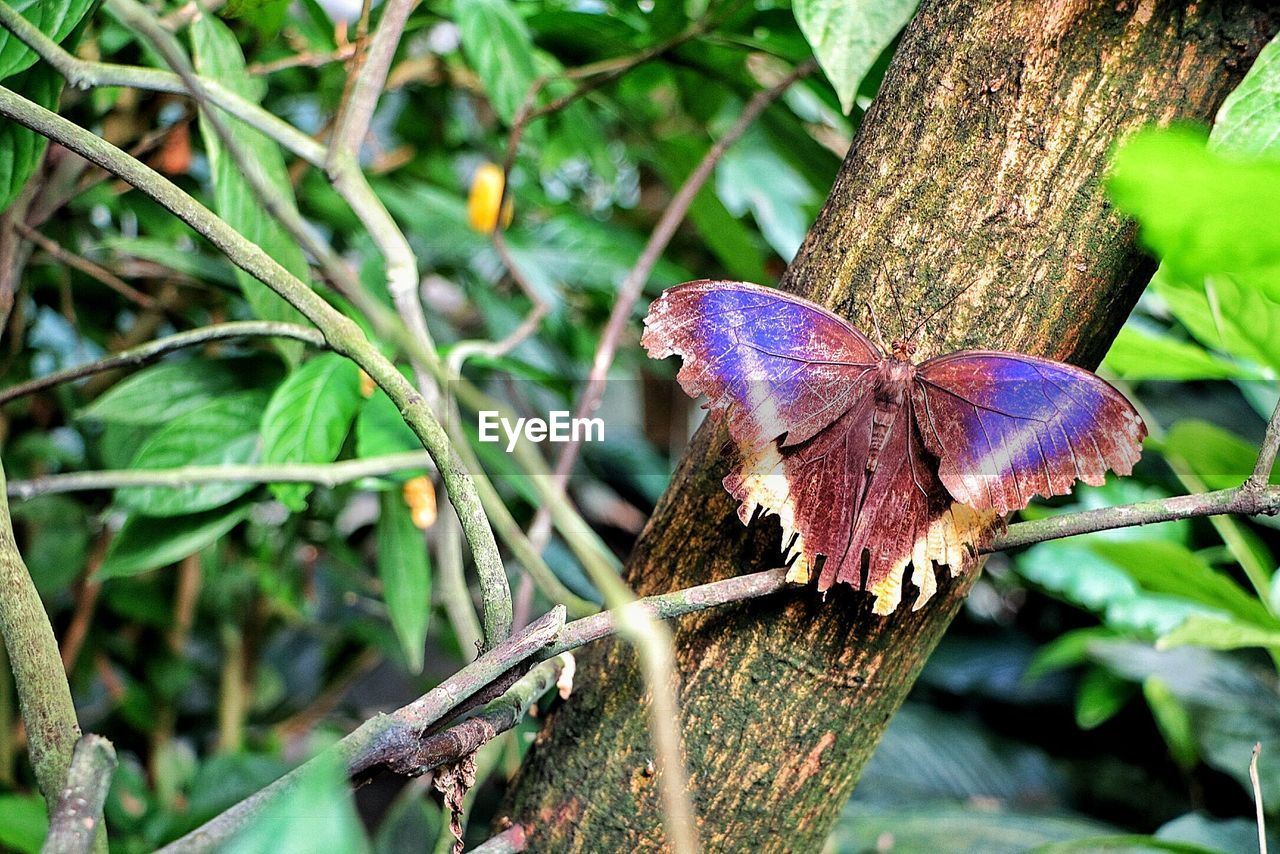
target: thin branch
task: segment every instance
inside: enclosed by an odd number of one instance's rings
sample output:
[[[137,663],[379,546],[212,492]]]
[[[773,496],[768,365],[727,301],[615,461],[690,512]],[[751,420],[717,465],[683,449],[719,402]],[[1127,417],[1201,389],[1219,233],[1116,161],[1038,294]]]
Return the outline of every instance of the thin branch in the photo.
[[[489,703],[476,715],[411,745],[405,753],[387,757],[383,763],[393,772],[409,776],[418,776],[439,767],[455,763],[478,750],[490,741],[520,722],[531,705],[555,685],[566,668],[572,666],[572,654],[561,653],[536,665],[501,695]]]
[[[597,349],[587,381],[575,412],[575,418],[587,418],[600,404],[608,374],[621,338],[650,274],[678,229],[693,201],[727,150],[741,137],[760,115],[796,82],[816,69],[816,62],[807,59],[776,85],[753,96],[729,130],[710,148],[679,189],[659,219],[637,262],[619,285],[614,305]],[[562,491],[578,457],[581,443],[571,438],[562,448],[554,469],[554,488]],[[550,508],[540,508],[529,528],[530,538],[538,548],[544,547],[550,530]]]
[[[348,98],[344,100],[330,144],[325,168],[331,170],[344,157],[358,157],[360,144],[366,135],[379,99],[385,86],[387,76],[410,13],[418,0],[388,0],[383,6],[378,27],[363,63],[360,67]]]
[[[23,239],[38,246],[47,254],[56,260],[83,273],[101,283],[142,308],[152,310],[163,310],[163,306],[155,298],[136,289],[107,269],[92,261],[66,249],[58,243],[22,222],[14,222],[14,229]]]
[[[493,246],[515,282],[534,306],[510,334],[498,341],[473,340],[461,341],[451,348],[446,363],[449,373],[455,378],[459,377],[466,360],[478,356],[496,359],[506,355],[538,331],[542,321],[549,312],[549,307],[529,281],[511,255],[500,228],[495,228],[491,236]]]
[[[1262,745],[1259,741],[1252,748],[1249,766],[1249,775],[1254,799],[1259,848],[1259,854],[1267,854],[1268,850],[1264,806],[1258,768],[1258,764]]]
[[[102,86],[120,86],[173,94],[190,95],[186,85],[178,75],[164,70],[82,60],[65,50],[5,2],[0,2],[0,24],[61,73],[72,87],[82,90]],[[323,166],[326,152],[325,146],[263,108],[243,98],[214,81],[205,79],[203,86],[209,101],[268,136],[298,156],[315,166]]]
[[[1270,482],[1271,476],[1280,448],[1280,403],[1278,403],[1268,423],[1254,471],[1245,484],[1254,488],[1263,488]]]
[[[161,338],[93,362],[56,372],[0,390],[0,404],[68,382],[121,367],[134,367],[149,363],[175,351],[221,340],[250,337],[283,337],[301,341],[316,347],[324,347],[326,343],[322,334],[316,329],[288,323],[267,321],[235,321],[205,327]]]
[[[1242,486],[1216,491],[1165,498],[1054,516],[1014,524],[983,553],[1007,550],[1050,540],[1107,530],[1185,519],[1229,514],[1252,515],[1277,515],[1280,511],[1280,485],[1260,489]]]
[[[193,484],[216,483],[311,483],[331,488],[365,478],[431,468],[432,459],[427,452],[405,452],[324,464],[303,463],[266,465],[254,464],[191,465],[165,469],[129,469],[63,473],[10,482],[7,493],[14,498],[25,500],[39,495],[139,487],[182,488]]]
[[[410,749],[419,742],[421,733],[461,703],[518,664],[536,655],[558,636],[564,625],[564,608],[558,606],[522,632],[507,639],[418,699],[390,714],[376,715],[325,752],[325,761],[335,754],[345,765],[349,775],[358,774]],[[297,785],[318,762],[313,759],[162,849],[169,854],[214,850],[249,823],[265,804]]]
[[[76,741],[65,787],[55,809],[51,813],[48,832],[41,849],[42,854],[70,854],[93,851],[98,827],[102,824],[104,806],[117,763],[116,751],[110,741],[98,735],[86,734]]]
[[[65,784],[74,746],[80,732],[58,645],[40,597],[17,548],[6,498],[0,494],[0,629],[12,668],[22,719],[27,731],[30,759],[50,814],[55,810]],[[4,481],[4,473],[0,468],[0,486]]]
[[[459,515],[478,570],[487,587],[485,625],[488,644],[508,635],[511,622],[511,604],[504,566],[470,474],[464,468],[443,427],[435,417],[423,397],[373,345],[354,321],[344,316],[262,250],[168,180],[104,140],[6,88],[0,86],[0,114],[63,145],[88,160],[116,174],[160,203],[218,247],[232,262],[267,285],[320,328],[331,348],[354,361],[387,392],[433,459]],[[505,602],[494,592],[506,590]]]

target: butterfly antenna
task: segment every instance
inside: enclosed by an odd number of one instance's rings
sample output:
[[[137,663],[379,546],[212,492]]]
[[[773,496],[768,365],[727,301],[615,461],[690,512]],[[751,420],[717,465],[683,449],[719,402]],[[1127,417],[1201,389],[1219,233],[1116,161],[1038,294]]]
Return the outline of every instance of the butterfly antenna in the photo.
[[[949,307],[957,301],[966,291],[972,287],[975,282],[972,281],[968,284],[961,287],[945,301],[938,306],[918,323],[907,337],[913,340],[918,332],[929,322],[941,312]]]
[[[890,348],[886,344],[883,337],[874,306],[869,299],[866,304],[869,310],[877,339],[881,347],[885,352],[889,352]]]

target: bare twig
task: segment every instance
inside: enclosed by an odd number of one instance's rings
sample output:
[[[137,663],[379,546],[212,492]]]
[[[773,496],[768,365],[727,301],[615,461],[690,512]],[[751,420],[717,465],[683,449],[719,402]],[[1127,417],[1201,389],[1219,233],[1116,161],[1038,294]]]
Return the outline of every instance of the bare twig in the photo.
[[[125,298],[146,309],[159,310],[163,308],[155,298],[136,289],[107,269],[84,257],[68,250],[56,242],[21,222],[16,222],[13,227],[22,238],[38,246],[53,258],[83,273],[115,291]]]
[[[325,753],[326,760],[336,754],[345,765],[349,774],[358,774],[408,750],[418,743],[420,734],[463,701],[505,673],[512,667],[536,655],[559,634],[564,625],[564,608],[557,607],[519,634],[507,639],[415,701],[388,715],[379,715],[367,721]],[[169,853],[213,850],[252,820],[264,805],[296,785],[318,761],[313,759],[163,849]]]
[[[200,328],[154,340],[143,345],[120,352],[100,360],[60,371],[0,390],[0,404],[61,384],[117,368],[139,366],[153,361],[175,351],[223,340],[248,337],[283,337],[301,341],[316,347],[326,346],[322,333],[315,329],[294,324],[268,321],[235,321]]]
[[[315,68],[335,62],[340,62],[351,58],[355,51],[356,43],[349,43],[339,47],[332,51],[317,53],[306,51],[266,63],[255,63],[247,65],[247,72],[256,75],[269,75],[284,70],[299,67]]]
[[[325,464],[309,464],[305,463],[268,465],[248,464],[193,465],[167,469],[129,469],[63,473],[8,483],[8,494],[18,499],[29,499],[38,495],[135,487],[167,487],[178,488],[199,483],[313,483],[331,488],[360,479],[429,468],[432,460],[427,452],[405,452]]]
[[[174,94],[190,94],[187,86],[177,74],[165,70],[82,60],[65,50],[5,2],[0,2],[0,24],[61,73],[74,88],[85,89],[102,86],[121,86]],[[202,80],[205,95],[210,102],[263,133],[313,165],[323,166],[327,148],[306,134],[257,105],[242,98],[214,81]]]
[[[1264,808],[1258,765],[1262,745],[1260,742],[1253,745],[1249,767],[1249,774],[1255,805],[1259,850],[1259,854],[1267,854],[1268,848]]]
[[[816,69],[816,62],[809,60],[800,64],[778,84],[753,96],[731,128],[710,148],[679,189],[661,216],[635,265],[628,273],[619,286],[614,305],[599,343],[586,384],[575,412],[575,418],[586,418],[599,406],[609,371],[622,335],[652,270],[673,237],[698,193],[724,154],[746,131],[755,120],[793,84]],[[563,444],[554,469],[554,488],[562,491],[578,457],[580,443],[572,440]],[[543,547],[550,532],[550,510],[545,506],[540,508],[529,530],[530,538],[538,549]]]
[[[1246,482],[1246,486],[1254,488],[1263,488],[1269,483],[1278,453],[1280,453],[1280,403],[1278,403],[1268,423],[1254,471]]]
[[[561,653],[536,665],[500,696],[488,704],[476,715],[411,745],[405,753],[388,757],[384,763],[391,771],[408,776],[417,776],[441,766],[451,764],[476,751],[497,736],[518,724],[531,704],[556,685],[566,667],[572,667],[571,653]]]
[[[341,158],[357,156],[360,144],[367,133],[373,114],[386,82],[386,78],[409,16],[418,0],[388,0],[383,5],[378,26],[366,56],[360,67],[348,97],[344,100],[330,144],[326,168],[332,170]]]
[[[41,850],[43,854],[74,854],[93,850],[98,828],[102,824],[103,810],[117,762],[116,752],[110,741],[98,735],[86,734],[75,743],[65,786],[55,808],[51,811],[48,831]]]
[[[1014,524],[984,552],[1002,551],[1045,541],[1101,531],[1183,519],[1231,514],[1250,515],[1276,515],[1280,510],[1280,486],[1259,489],[1242,486],[1223,490],[1165,498],[1054,516]]]

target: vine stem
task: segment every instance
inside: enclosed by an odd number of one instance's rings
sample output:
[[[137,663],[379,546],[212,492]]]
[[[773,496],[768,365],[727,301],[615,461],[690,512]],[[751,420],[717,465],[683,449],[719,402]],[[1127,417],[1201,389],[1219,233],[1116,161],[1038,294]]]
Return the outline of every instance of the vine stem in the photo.
[[[0,390],[0,404],[68,382],[117,368],[142,366],[175,351],[223,340],[252,337],[282,337],[301,341],[316,347],[326,347],[326,341],[318,330],[296,324],[268,321],[235,321],[203,327],[158,339],[99,360],[52,373]]]
[[[376,349],[355,322],[343,315],[261,249],[167,179],[101,138],[6,88],[0,86],[0,114],[55,141],[141,190],[213,243],[228,259],[275,291],[319,328],[330,348],[356,362],[393,400],[434,461],[458,514],[476,565],[486,606],[484,618],[486,641],[490,646],[510,634],[512,619],[510,591],[503,563],[472,478],[462,465],[445,431],[418,390]]]
[[[0,630],[12,669],[22,719],[26,728],[30,758],[40,790],[51,814],[54,810],[65,786],[75,744],[80,732],[68,683],[62,666],[59,648],[43,604],[17,547],[6,497],[0,493]],[[4,472],[0,467],[0,484],[4,484]]]

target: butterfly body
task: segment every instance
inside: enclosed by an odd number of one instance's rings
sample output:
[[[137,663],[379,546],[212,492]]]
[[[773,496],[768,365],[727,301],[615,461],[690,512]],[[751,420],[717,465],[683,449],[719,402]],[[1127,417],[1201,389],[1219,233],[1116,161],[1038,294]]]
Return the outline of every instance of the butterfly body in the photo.
[[[734,445],[734,462],[723,485],[740,502],[739,517],[748,523],[758,508],[777,514],[795,555],[789,577],[804,582],[818,566],[820,591],[842,582],[876,595],[875,611],[885,614],[897,607],[908,567],[920,607],[936,589],[933,563],[961,572],[985,540],[998,517],[1025,506],[1033,496],[1067,493],[1077,479],[1100,485],[1108,468],[1127,474],[1137,460],[1145,426],[1121,394],[1087,371],[1036,357],[996,351],[961,351],[914,364],[914,342],[897,339],[887,354],[846,321],[819,306],[783,292],[744,283],[703,281],[670,288],[651,306],[642,342],[656,359],[678,353],[685,361],[678,378],[689,395],[707,394],[712,415],[724,421]]]

